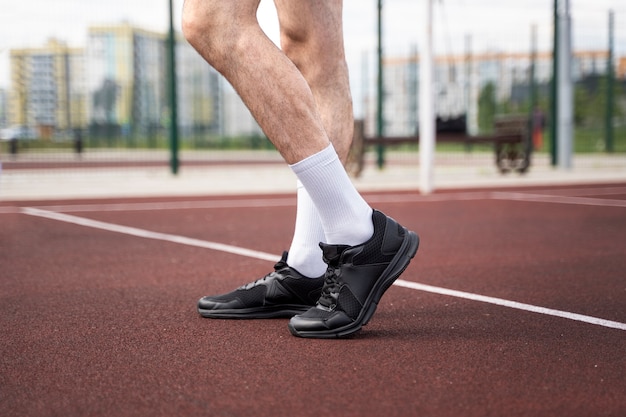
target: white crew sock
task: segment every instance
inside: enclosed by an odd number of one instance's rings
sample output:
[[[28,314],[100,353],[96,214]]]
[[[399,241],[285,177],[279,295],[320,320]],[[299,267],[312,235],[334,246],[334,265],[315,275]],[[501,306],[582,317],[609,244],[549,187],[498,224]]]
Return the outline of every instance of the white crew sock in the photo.
[[[297,209],[295,227],[292,243],[288,253],[287,264],[305,276],[313,278],[321,276],[325,271],[327,267],[323,260],[319,242],[325,241],[324,231],[316,208],[308,193],[300,181],[298,181],[297,190]]]
[[[304,186],[315,206],[319,215],[326,239],[326,243],[333,244],[358,245],[369,239],[373,235],[372,210],[352,184],[331,143],[327,148],[290,166],[293,171]]]

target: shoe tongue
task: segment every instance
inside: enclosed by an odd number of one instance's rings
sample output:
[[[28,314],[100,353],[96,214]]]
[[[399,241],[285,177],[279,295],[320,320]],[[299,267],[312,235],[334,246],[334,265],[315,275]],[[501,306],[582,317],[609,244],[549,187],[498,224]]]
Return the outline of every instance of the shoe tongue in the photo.
[[[349,245],[338,245],[326,244],[320,241],[320,247],[323,253],[323,257],[326,263],[330,265],[336,265],[339,261],[341,256],[346,249],[350,247]]]
[[[274,265],[274,269],[277,271],[284,268],[288,266],[287,262],[288,252],[286,251],[284,251],[280,260]]]

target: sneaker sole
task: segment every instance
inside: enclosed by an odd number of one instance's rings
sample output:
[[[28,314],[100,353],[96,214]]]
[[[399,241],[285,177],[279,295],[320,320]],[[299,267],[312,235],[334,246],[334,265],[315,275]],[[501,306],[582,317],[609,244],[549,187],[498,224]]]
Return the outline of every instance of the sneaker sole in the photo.
[[[280,306],[239,309],[209,310],[198,308],[198,313],[205,318],[228,319],[260,319],[283,318],[289,318],[306,311],[313,306],[293,305],[282,305]]]
[[[403,272],[408,266],[411,260],[415,255],[419,246],[419,238],[416,233],[410,231],[405,228],[406,235],[404,240],[398,251],[388,266],[377,281],[368,296],[359,315],[356,320],[348,325],[341,328],[324,331],[299,331],[293,328],[290,322],[288,327],[292,335],[307,338],[341,338],[349,336],[358,331],[367,324],[375,312],[378,304],[384,293]]]

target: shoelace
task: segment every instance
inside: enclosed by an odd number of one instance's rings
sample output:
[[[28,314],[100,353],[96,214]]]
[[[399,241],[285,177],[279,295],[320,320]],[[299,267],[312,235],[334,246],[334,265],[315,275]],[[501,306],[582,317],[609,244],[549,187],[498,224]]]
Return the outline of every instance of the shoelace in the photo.
[[[338,280],[338,276],[340,269],[329,265],[325,273],[324,278],[324,283],[320,297],[317,303],[327,308],[333,308],[336,303],[337,296],[340,289],[340,285]]]
[[[279,270],[280,270],[288,266],[285,262],[281,261],[280,261],[276,263],[274,267],[274,271],[273,271],[262,277],[252,282],[241,286],[239,289],[249,289],[261,283],[263,283],[269,279],[277,275]]]

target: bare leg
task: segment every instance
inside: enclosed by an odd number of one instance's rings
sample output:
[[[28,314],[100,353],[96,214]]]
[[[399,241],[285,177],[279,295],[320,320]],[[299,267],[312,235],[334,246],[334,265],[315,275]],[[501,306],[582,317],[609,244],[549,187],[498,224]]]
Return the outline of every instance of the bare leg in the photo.
[[[199,312],[208,317],[267,317],[291,313],[310,303],[310,295],[323,282],[317,305],[290,319],[289,328],[293,335],[320,338],[341,337],[354,333],[368,322],[384,292],[406,267],[416,251],[419,241],[417,236],[380,212],[374,212],[354,187],[341,163],[346,157],[351,135],[351,105],[343,50],[340,1],[276,0],[281,26],[281,39],[285,52],[280,51],[262,32],[255,17],[259,0],[186,0],[183,15],[183,30],[189,41],[207,61],[228,79],[298,178],[312,203],[307,211],[314,216],[317,212],[326,240],[322,247],[324,260],[330,265],[323,279],[305,280],[283,262],[277,263],[274,273],[223,296],[201,298],[198,304]],[[303,296],[294,303],[272,305],[274,292],[256,288],[271,285],[274,280],[301,288]],[[335,142],[338,152],[330,143],[330,137]]]
[[[326,127],[335,134],[344,160],[350,141],[351,105],[342,37],[341,13],[343,4],[338,0],[310,4],[306,2],[279,3],[281,10],[282,39],[289,54],[298,66],[266,37],[259,25],[256,16],[259,0],[186,0],[183,12],[183,30],[188,40],[209,63],[229,80],[259,124],[297,176],[313,201],[319,215],[327,242],[353,245],[368,239],[372,233],[371,209],[354,187],[341,164],[339,155],[331,144]],[[333,121],[335,107],[340,109],[339,124]],[[314,23],[305,23],[294,17],[298,15]],[[316,100],[324,110],[326,126]],[[307,79],[315,86],[315,98]],[[323,80],[328,69],[330,81]],[[335,93],[339,97],[338,104],[334,104]],[[319,59],[321,63],[315,64],[314,59]],[[302,22],[303,29],[296,28]],[[338,88],[338,93],[330,92]]]
[[[281,48],[301,72],[311,89],[321,116],[324,127],[341,161],[345,163],[352,139],[353,129],[353,112],[347,65],[345,59],[342,23],[342,0],[331,0],[319,2],[284,0],[274,0],[277,8],[281,33]]]
[[[336,0],[319,2],[301,1],[275,0],[281,31],[281,48],[303,75],[311,89],[325,129],[341,161],[345,163],[352,138],[353,114],[347,67],[344,55],[342,25],[342,0]],[[322,259],[319,242],[325,241],[324,231],[317,211],[306,190],[300,184],[297,196],[297,213],[294,233],[287,261],[293,267],[308,276],[318,276],[326,270],[326,265]]]
[[[185,0],[183,11],[183,30],[187,39],[202,56],[233,85],[265,133],[288,163],[293,164],[326,148],[330,141],[325,129],[312,92],[305,79],[294,63],[269,40],[260,28],[256,16],[259,0]]]

